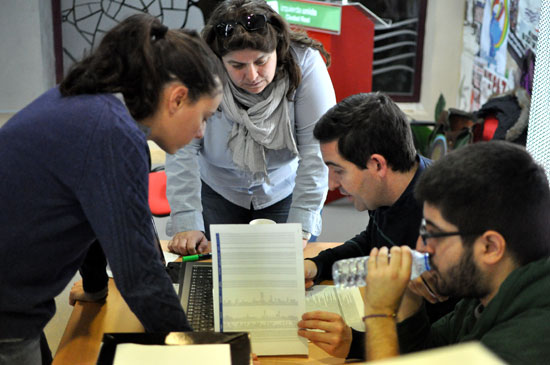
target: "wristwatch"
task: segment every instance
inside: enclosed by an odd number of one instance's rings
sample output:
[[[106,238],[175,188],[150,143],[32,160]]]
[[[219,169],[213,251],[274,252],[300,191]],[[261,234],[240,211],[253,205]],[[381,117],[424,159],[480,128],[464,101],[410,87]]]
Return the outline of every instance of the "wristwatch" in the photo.
[[[302,230],[302,239],[307,240],[309,240],[311,238],[312,234],[309,232]]]

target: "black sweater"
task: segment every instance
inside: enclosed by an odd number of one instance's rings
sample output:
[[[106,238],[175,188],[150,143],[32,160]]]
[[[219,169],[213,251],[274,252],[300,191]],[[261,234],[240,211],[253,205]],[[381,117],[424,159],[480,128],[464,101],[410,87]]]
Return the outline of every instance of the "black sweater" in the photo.
[[[369,211],[370,218],[366,230],[357,235],[340,246],[322,251],[318,256],[310,259],[315,262],[318,270],[316,281],[332,280],[332,266],[335,261],[343,259],[370,255],[371,248],[398,245],[407,245],[414,249],[419,233],[419,229],[422,217],[422,207],[414,198],[414,187],[420,175],[431,162],[419,155],[419,165],[416,173],[404,192],[392,206],[379,208],[373,211]]]
[[[388,207],[381,207],[373,211],[369,211],[370,218],[366,230],[337,247],[323,251],[317,256],[310,259],[315,262],[319,273],[315,279],[316,283],[325,280],[332,280],[332,264],[338,260],[369,255],[372,248],[389,247],[395,245],[407,245],[414,249],[419,235],[419,229],[423,215],[421,205],[414,199],[414,187],[423,171],[431,164],[431,160],[418,155],[419,165],[415,175],[403,193],[393,205]],[[365,358],[364,349],[364,333],[352,329],[353,334],[351,348],[347,358]],[[454,307],[455,301],[451,300],[447,303],[435,305],[427,305],[428,311],[435,319],[448,312]]]

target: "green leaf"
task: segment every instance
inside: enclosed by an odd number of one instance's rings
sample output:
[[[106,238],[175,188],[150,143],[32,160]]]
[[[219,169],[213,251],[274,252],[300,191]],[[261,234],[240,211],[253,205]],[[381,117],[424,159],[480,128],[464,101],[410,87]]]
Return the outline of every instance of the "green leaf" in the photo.
[[[444,111],[446,103],[445,99],[443,95],[444,94],[440,94],[439,98],[436,104],[435,110],[434,121],[437,121],[441,113]]]

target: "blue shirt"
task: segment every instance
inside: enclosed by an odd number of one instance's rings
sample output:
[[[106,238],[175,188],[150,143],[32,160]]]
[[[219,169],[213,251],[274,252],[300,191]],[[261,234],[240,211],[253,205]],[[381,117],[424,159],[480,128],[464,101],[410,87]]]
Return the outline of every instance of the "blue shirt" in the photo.
[[[318,236],[321,230],[321,210],[328,188],[328,170],[323,161],[318,141],[313,137],[313,130],[318,119],[331,107],[335,104],[335,93],[326,66],[319,52],[310,48],[293,45],[292,49],[302,72],[302,80],[296,91],[293,101],[289,101],[289,116],[301,159],[296,158],[289,150],[266,150],[267,169],[270,185],[263,179],[254,179],[252,174],[237,167],[232,160],[232,154],[228,146],[228,140],[233,124],[221,110],[208,120],[203,139],[195,140],[174,155],[167,155],[166,170],[168,179],[167,194],[171,209],[171,219],[167,228],[169,236],[181,231],[204,230],[200,195],[201,179],[215,191],[233,204],[246,208],[262,209],[272,205],[293,194],[292,202],[287,221],[291,223],[301,223],[304,230]]]

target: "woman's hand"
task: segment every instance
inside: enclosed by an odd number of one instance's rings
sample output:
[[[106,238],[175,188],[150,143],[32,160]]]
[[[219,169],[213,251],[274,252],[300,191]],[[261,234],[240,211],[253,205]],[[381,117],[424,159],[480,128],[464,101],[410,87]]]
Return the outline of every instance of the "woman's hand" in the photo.
[[[187,231],[183,232],[178,232],[168,243],[168,249],[172,252],[177,253],[183,255],[192,255],[200,253],[205,253],[208,249],[208,242],[203,232],[201,231]]]

